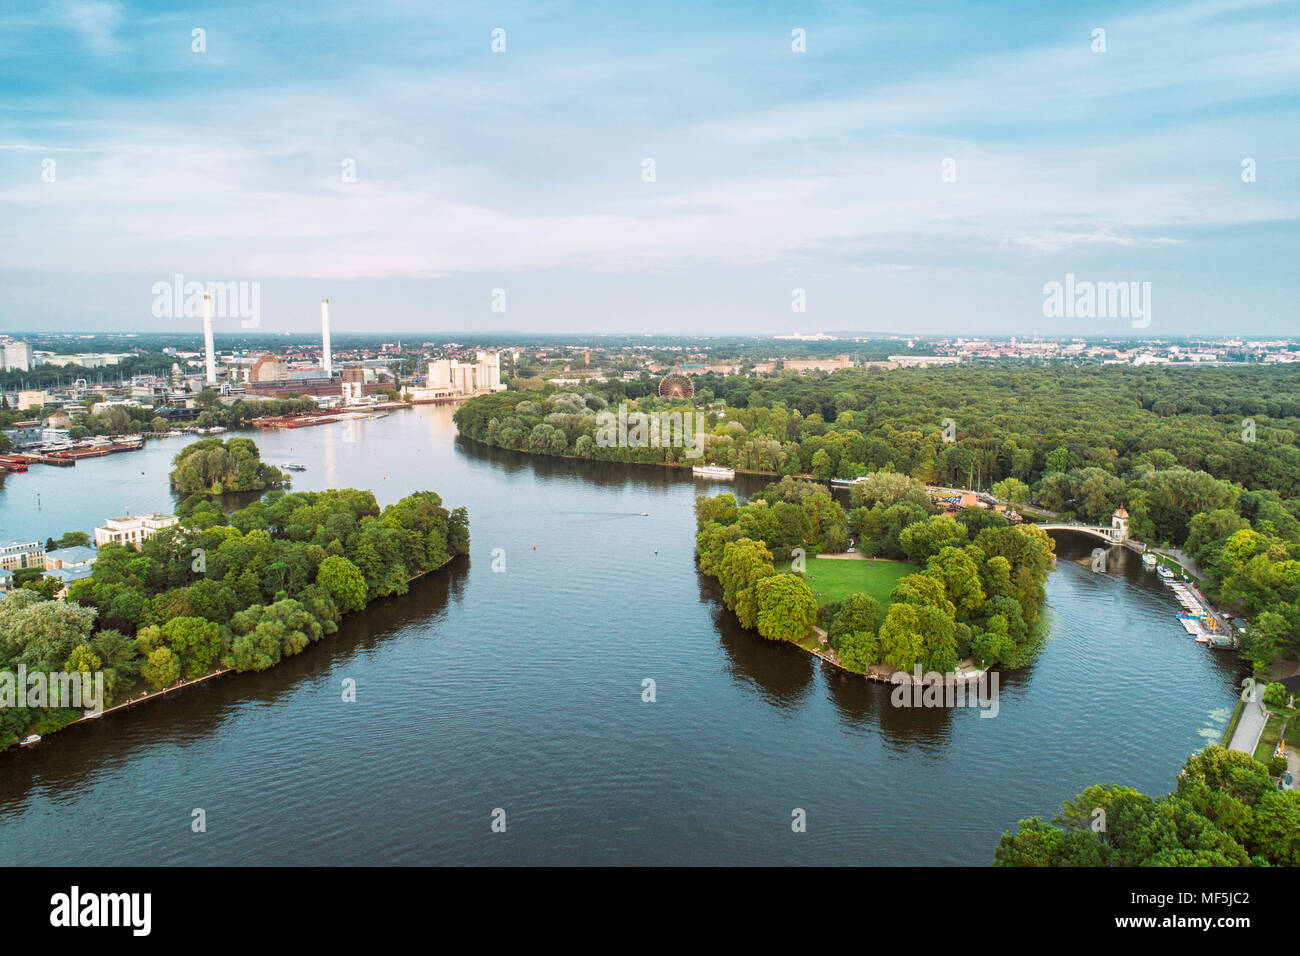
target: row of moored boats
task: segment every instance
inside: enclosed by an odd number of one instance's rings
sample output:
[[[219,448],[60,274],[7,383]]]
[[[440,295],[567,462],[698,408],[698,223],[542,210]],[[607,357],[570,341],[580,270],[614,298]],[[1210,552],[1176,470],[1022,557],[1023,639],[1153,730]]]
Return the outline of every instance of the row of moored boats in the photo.
[[[1194,589],[1183,583],[1167,566],[1159,565],[1154,568],[1164,584],[1170,588],[1175,598],[1183,608],[1183,612],[1177,614],[1177,618],[1189,637],[1194,638],[1197,642],[1215,648],[1224,649],[1236,647],[1235,637],[1225,634],[1219,629],[1215,619]],[[1156,564],[1154,555],[1143,555],[1144,566],[1150,567]]]

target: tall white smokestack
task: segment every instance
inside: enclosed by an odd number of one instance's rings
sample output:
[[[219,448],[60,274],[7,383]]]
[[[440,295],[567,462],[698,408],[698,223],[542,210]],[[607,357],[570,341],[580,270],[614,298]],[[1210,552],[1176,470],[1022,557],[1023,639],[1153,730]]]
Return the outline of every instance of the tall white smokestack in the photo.
[[[332,365],[329,318],[329,300],[326,298],[321,300],[322,344],[322,353],[321,366],[325,377],[332,377]]]
[[[216,385],[215,359],[213,335],[211,295],[206,292],[203,297],[203,308],[206,366],[206,383],[210,385]]]

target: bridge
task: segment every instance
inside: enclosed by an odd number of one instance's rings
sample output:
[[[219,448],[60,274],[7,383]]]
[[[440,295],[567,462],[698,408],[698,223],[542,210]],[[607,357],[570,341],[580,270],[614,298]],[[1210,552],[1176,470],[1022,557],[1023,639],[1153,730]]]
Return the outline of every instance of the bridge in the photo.
[[[1114,544],[1123,544],[1127,538],[1127,527],[1123,528],[1106,525],[1091,525],[1064,523],[1042,523],[1035,526],[1045,531],[1069,531],[1087,534]]]

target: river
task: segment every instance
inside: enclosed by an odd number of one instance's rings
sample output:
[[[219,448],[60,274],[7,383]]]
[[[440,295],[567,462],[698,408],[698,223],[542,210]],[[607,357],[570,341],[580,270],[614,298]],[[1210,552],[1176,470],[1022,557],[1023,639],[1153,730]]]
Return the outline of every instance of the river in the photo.
[[[1000,833],[1031,814],[1050,817],[1062,801],[1093,783],[1119,782],[1153,794],[1170,790],[1186,756],[1223,732],[1242,669],[1233,653],[1212,652],[1183,636],[1172,597],[1134,557],[1103,575],[1082,565],[1094,543],[1077,535],[1057,535],[1059,562],[1047,585],[1050,639],[1034,665],[1002,677],[1000,711],[897,709],[882,686],[822,668],[808,654],[740,629],[693,561],[693,498],[729,487],[658,469],[535,458],[458,441],[448,407],[424,406],[373,421],[253,434],[267,462],[302,461],[295,488],[371,488],[382,505],[424,488],[470,510],[472,555],[345,620],[339,633],[265,673],[230,676],[50,737],[33,750],[0,753],[0,861],[9,864],[946,864],[987,865]],[[0,540],[41,538],[92,527],[111,515],[175,508],[166,484],[171,458],[188,437],[151,441],[145,450],[10,476],[0,492]],[[807,832],[791,832],[793,809],[806,811]],[[357,702],[343,703],[342,682],[356,680]],[[656,681],[656,702],[642,702],[644,678]],[[191,831],[196,807],[206,814],[206,832]],[[505,811],[505,833],[490,828],[497,808]]]

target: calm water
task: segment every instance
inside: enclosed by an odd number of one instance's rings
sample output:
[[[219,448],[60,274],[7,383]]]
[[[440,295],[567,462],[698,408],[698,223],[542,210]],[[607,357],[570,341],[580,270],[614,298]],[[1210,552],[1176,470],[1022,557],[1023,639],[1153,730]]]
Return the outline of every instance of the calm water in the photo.
[[[33,750],[0,754],[0,861],[11,864],[186,864],[674,863],[987,864],[999,834],[1027,815],[1051,816],[1061,801],[1095,782],[1122,782],[1154,794],[1168,791],[1185,756],[1222,733],[1239,671],[1235,655],[1213,653],[1184,637],[1168,593],[1136,564],[1101,576],[1067,559],[1087,557],[1091,541],[1058,537],[1059,566],[1048,582],[1051,640],[1033,667],[1003,677],[1000,713],[893,709],[885,688],[821,669],[808,655],[741,630],[693,564],[693,497],[721,488],[657,470],[536,459],[457,443],[448,408],[422,407],[370,422],[255,435],[266,460],[304,462],[296,488],[372,488],[382,504],[426,488],[471,511],[471,557],[346,621],[339,634],[269,672],[235,676],[54,736]],[[0,494],[0,539],[44,537],[100,523],[107,515],[173,508],[166,481],[171,457],[189,438],[153,441],[145,451],[11,476]],[[341,703],[341,681],[356,679],[358,702]],[[208,832],[191,833],[191,810],[206,810]],[[794,807],[807,810],[807,833],[790,831]],[[493,808],[506,810],[507,833],[490,832]],[[642,703],[641,680],[657,681],[658,702]],[[504,551],[505,572],[493,572],[493,550]]]

